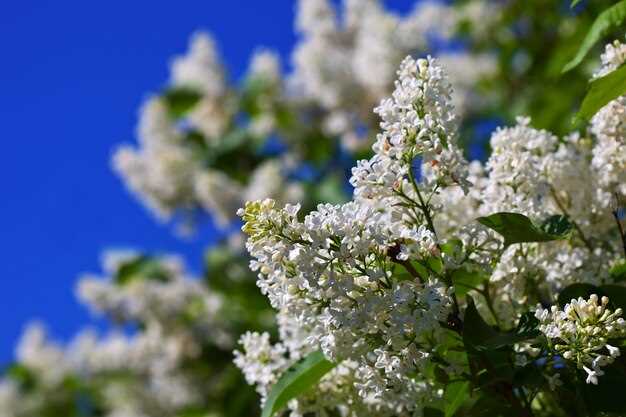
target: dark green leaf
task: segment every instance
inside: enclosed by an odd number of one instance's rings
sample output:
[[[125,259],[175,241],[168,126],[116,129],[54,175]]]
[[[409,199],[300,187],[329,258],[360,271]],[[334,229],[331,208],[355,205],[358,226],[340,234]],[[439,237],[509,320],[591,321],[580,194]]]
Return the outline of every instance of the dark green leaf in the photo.
[[[20,364],[14,364],[6,370],[4,375],[15,382],[22,390],[28,391],[36,387],[37,380],[35,375],[27,366]]]
[[[601,285],[600,288],[600,292],[599,296],[604,295],[608,297],[612,308],[621,308],[626,311],[626,287],[618,285]]]
[[[464,344],[468,351],[476,351],[486,349],[484,342],[498,336],[498,332],[486,323],[480,315],[476,308],[472,297],[467,297],[467,307],[465,312],[464,321],[463,339]]]
[[[572,225],[565,219],[560,216],[552,216],[539,227],[533,224],[529,218],[521,214],[517,213],[499,212],[486,217],[481,217],[477,219],[478,222],[494,230],[504,237],[505,243],[505,247],[516,243],[531,242],[542,242],[563,239],[571,231]],[[552,233],[547,231],[554,231],[558,233]]]
[[[623,261],[619,262],[609,270],[609,275],[613,282],[618,283],[616,282],[621,282],[626,281],[626,260],[621,260]]]
[[[181,87],[177,88],[173,88],[166,91],[162,96],[172,117],[178,118],[183,116],[192,109],[201,98],[201,94],[194,90],[186,87]]]
[[[608,366],[602,369],[606,373],[599,378],[599,385],[581,383],[585,400],[590,409],[596,412],[606,412],[617,413],[622,416],[626,414],[626,395],[624,395],[624,388],[626,385],[626,376],[623,371],[614,366]]]
[[[540,334],[535,328],[528,328],[528,323],[523,323],[521,329],[518,325],[518,330],[511,332],[500,332],[487,324],[480,315],[476,308],[472,299],[468,297],[468,305],[465,315],[463,340],[468,351],[474,350],[477,351],[494,350],[536,337]]]
[[[452,417],[461,406],[469,397],[469,382],[465,381],[460,381],[449,384],[446,388],[444,396],[445,410],[445,417]]]
[[[280,377],[278,381],[272,388],[268,396],[263,409],[262,417],[271,417],[285,406],[287,402],[301,394],[316,384],[322,377],[337,365],[327,360],[321,351],[316,351],[299,361],[291,367]]]
[[[546,381],[542,373],[542,369],[534,363],[531,363],[523,367],[516,369],[513,379],[515,385],[527,388],[533,388],[538,389],[545,385]]]
[[[430,407],[424,407],[423,412],[423,417],[444,417],[444,412],[436,408]]]
[[[610,7],[604,11],[597,17],[580,46],[577,53],[574,58],[565,65],[563,72],[569,71],[579,65],[595,44],[614,29],[620,27],[626,18],[626,0],[623,0],[618,3]]]
[[[556,236],[561,236],[565,235],[570,232],[572,228],[572,224],[568,220],[566,216],[562,215],[553,215],[548,218],[540,225],[540,229],[544,232],[549,235]]]
[[[120,285],[125,285],[133,281],[142,279],[158,281],[164,282],[169,280],[169,276],[167,272],[158,261],[148,256],[142,255],[122,264],[115,275],[115,282]]]
[[[570,285],[562,290],[559,294],[557,300],[560,307],[562,308],[572,300],[581,297],[588,299],[591,294],[596,294],[599,296],[603,295],[602,291],[597,287],[590,284],[580,283],[576,283]]]
[[[539,325],[539,321],[536,317],[534,313],[530,312],[522,314],[519,320],[515,331],[519,334],[522,334],[535,331]]]
[[[603,77],[596,79],[591,83],[588,91],[577,114],[577,118],[589,120],[603,107],[611,101],[625,94],[626,92],[626,64],[622,66]]]
[[[200,153],[207,153],[208,149],[207,143],[203,134],[196,130],[190,130],[185,132],[184,139],[187,145],[191,147],[196,151]]]
[[[449,377],[445,370],[440,366],[438,364],[434,369],[434,374],[436,381],[437,381],[445,385],[449,382]]]
[[[513,416],[515,411],[510,404],[509,404],[501,398],[493,395],[485,394],[484,396],[480,397],[468,412],[468,416],[477,417],[509,417]]]
[[[504,333],[500,333],[496,336],[485,341],[482,345],[484,348],[491,349],[496,349],[502,347],[512,345],[524,341],[535,338],[541,334],[539,330],[533,330],[526,332],[520,333],[512,332]]]

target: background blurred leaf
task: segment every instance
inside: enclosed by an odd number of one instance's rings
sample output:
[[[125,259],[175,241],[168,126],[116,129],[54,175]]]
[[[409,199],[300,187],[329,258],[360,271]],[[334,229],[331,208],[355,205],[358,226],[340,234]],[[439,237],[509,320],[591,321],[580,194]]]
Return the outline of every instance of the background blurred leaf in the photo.
[[[563,72],[569,71],[579,65],[593,46],[613,29],[620,26],[626,18],[626,0],[623,0],[612,6],[601,13],[590,28],[575,57],[564,66]],[[572,7],[575,6],[576,0],[572,3]]]
[[[609,270],[609,274],[613,282],[618,283],[616,282],[621,282],[626,281],[626,260],[621,260],[623,261],[619,262],[615,265]]]
[[[158,261],[149,256],[142,255],[122,264],[117,271],[115,278],[115,282],[120,285],[125,285],[133,281],[144,279],[164,282],[170,279],[170,278],[167,272]]]
[[[162,96],[166,103],[171,116],[175,118],[180,118],[190,111],[202,97],[202,95],[194,90],[189,88],[184,88],[173,88],[166,91]]]

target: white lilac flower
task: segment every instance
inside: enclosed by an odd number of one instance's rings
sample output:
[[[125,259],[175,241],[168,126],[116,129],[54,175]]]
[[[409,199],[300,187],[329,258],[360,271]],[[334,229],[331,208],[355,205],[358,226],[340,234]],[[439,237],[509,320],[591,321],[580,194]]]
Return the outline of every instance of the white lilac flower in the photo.
[[[613,311],[607,308],[609,300],[606,296],[599,299],[597,295],[592,294],[587,301],[581,297],[577,299],[573,299],[561,310],[554,306],[549,310],[539,307],[535,313],[540,322],[539,330],[546,336],[553,351],[567,360],[572,362],[580,369],[584,369],[587,374],[586,383],[598,384],[598,377],[604,373],[600,368],[613,362],[614,358],[620,355],[619,349],[606,343],[609,338],[622,337],[626,334],[626,323],[621,316],[622,312],[620,308]]]
[[[617,195],[622,198],[626,198],[626,130],[624,126],[626,119],[626,96],[621,96],[606,105],[596,113],[591,122],[591,132],[596,136],[596,142],[593,148],[592,166],[594,170],[596,182],[596,200],[605,209],[609,208],[611,200]],[[626,45],[617,41],[606,46],[605,52],[602,56],[602,66],[595,76],[599,77],[604,76],[613,71],[626,60]]]
[[[192,37],[190,41],[189,50],[186,55],[174,58],[171,64],[171,84],[175,86],[197,89],[204,94],[211,96],[219,96],[224,93],[225,81],[224,70],[219,58],[213,38],[209,34],[202,32],[197,32]]]
[[[463,21],[476,20],[473,16],[481,15],[481,27],[495,15],[492,3],[489,8],[489,13],[481,13],[480,1],[473,2],[471,7],[463,7],[461,12],[456,8],[440,2],[417,2],[412,12],[403,16],[387,11],[379,0],[350,0],[344,2],[342,10],[336,10],[325,0],[302,0],[298,3],[296,28],[303,38],[295,47],[292,57],[295,67],[289,81],[293,95],[303,100],[316,103],[324,109],[329,120],[343,119],[341,131],[337,131],[337,123],[326,123],[329,134],[339,135],[344,146],[348,149],[362,148],[369,145],[371,138],[359,130],[359,126],[374,128],[377,121],[370,113],[370,109],[393,88],[395,68],[407,54],[417,55],[427,52],[429,39],[434,38],[449,40],[454,36],[457,25]],[[457,94],[458,111],[464,115],[484,106],[485,101],[472,92],[473,86],[468,84],[490,76],[493,72],[493,58],[486,56],[472,57],[459,53],[454,58],[462,59],[463,63],[450,79]]]

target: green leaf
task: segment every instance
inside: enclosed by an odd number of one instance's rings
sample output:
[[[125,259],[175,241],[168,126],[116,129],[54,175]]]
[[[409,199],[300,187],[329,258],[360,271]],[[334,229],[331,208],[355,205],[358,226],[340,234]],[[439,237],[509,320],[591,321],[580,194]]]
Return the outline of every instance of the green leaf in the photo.
[[[620,282],[626,281],[626,260],[622,260],[612,267],[609,271],[609,275],[613,282],[617,283]]]
[[[187,87],[176,87],[168,90],[163,93],[162,97],[166,104],[171,116],[175,118],[180,118],[193,109],[197,102],[201,99],[202,95],[196,91]]]
[[[573,0],[571,3],[570,8],[572,8],[572,9],[583,0]]]
[[[607,412],[622,416],[626,414],[626,395],[624,395],[624,388],[626,385],[626,374],[616,366],[608,366],[602,369],[606,373],[600,377],[598,385],[588,384],[582,384],[583,395],[586,403],[590,409],[596,412]]]
[[[484,217],[477,218],[478,222],[494,230],[504,237],[504,241],[505,247],[515,243],[534,242],[542,242],[562,239],[566,237],[572,229],[572,225],[562,216],[552,216],[539,226],[534,225],[529,218],[519,213],[500,212]]]
[[[486,323],[480,315],[476,308],[472,297],[467,297],[467,306],[464,318],[463,342],[468,351],[477,351],[487,349],[484,342],[498,336],[498,332]]]
[[[520,319],[517,330],[510,332],[500,332],[487,324],[477,310],[471,297],[468,297],[468,305],[465,313],[464,330],[463,339],[466,347],[469,351],[473,350],[477,351],[494,350],[536,337],[541,333],[535,329],[536,323],[531,322],[531,318]]]
[[[626,92],[626,64],[622,66],[606,75],[591,82],[590,87],[582,103],[579,111],[576,116],[579,119],[589,120],[603,107],[611,101],[625,94]]]
[[[602,291],[597,287],[590,284],[580,283],[576,283],[568,286],[561,291],[558,296],[557,301],[560,307],[562,308],[572,300],[581,297],[588,299],[591,294],[596,294],[600,296],[604,295]]]
[[[622,310],[626,310],[626,287],[619,285],[603,285],[599,287],[601,294],[598,294],[599,296],[604,295],[608,297],[612,308],[622,308]]]
[[[142,255],[122,264],[118,269],[114,279],[117,284],[121,285],[125,285],[133,281],[144,279],[164,282],[169,280],[170,278],[167,272],[158,261],[151,257]]]
[[[310,354],[296,363],[283,374],[272,388],[267,399],[262,412],[262,417],[271,417],[285,406],[287,402],[301,394],[314,385],[327,373],[337,365],[326,359],[321,351],[317,351]]]
[[[432,407],[424,407],[423,411],[422,413],[423,417],[444,417],[444,412],[436,408]]]
[[[541,371],[543,369],[535,363],[531,363],[520,368],[516,369],[513,377],[513,381],[516,386],[523,387],[527,389],[532,388],[539,389],[545,385],[546,381]]]
[[[539,325],[539,321],[533,312],[525,312],[520,318],[517,326],[515,331],[519,334],[529,333],[530,332],[536,331]]]
[[[508,417],[513,416],[515,411],[512,406],[505,401],[500,397],[487,393],[486,393],[476,401],[476,402],[468,412],[468,416],[477,417]]]
[[[29,368],[21,364],[17,363],[12,365],[7,369],[5,371],[3,376],[5,376],[12,380],[22,389],[26,391],[29,391],[35,388],[37,384],[37,379],[35,375]]]
[[[564,66],[562,73],[569,71],[579,65],[594,45],[612,30],[620,27],[626,18],[626,0],[623,0],[603,11],[595,20],[581,44],[575,57]],[[571,7],[575,5],[575,0]]]
[[[538,337],[542,333],[537,330],[521,333],[511,332],[505,333],[501,333],[494,337],[485,341],[483,344],[484,347],[490,349],[497,349],[502,347],[512,345],[524,341]]]
[[[562,215],[552,215],[545,220],[540,226],[540,229],[544,232],[549,235],[556,236],[563,236],[570,232],[572,228],[572,225],[569,221],[566,216]]]
[[[434,369],[434,374],[436,381],[441,383],[445,385],[446,384],[448,383],[450,378],[449,377],[445,370],[439,365],[436,365]]]
[[[454,238],[446,241],[445,243],[441,244],[441,248],[442,252],[449,256],[453,257],[458,254],[462,253],[463,247],[463,243],[460,239]]]
[[[465,381],[460,381],[449,384],[446,388],[444,396],[445,408],[444,407],[445,417],[452,417],[461,406],[469,397],[469,382]]]
[[[462,267],[455,270],[451,273],[452,281],[457,296],[463,296],[467,294],[471,289],[479,286],[480,284],[488,279],[487,275],[481,272],[468,270],[467,268]]]

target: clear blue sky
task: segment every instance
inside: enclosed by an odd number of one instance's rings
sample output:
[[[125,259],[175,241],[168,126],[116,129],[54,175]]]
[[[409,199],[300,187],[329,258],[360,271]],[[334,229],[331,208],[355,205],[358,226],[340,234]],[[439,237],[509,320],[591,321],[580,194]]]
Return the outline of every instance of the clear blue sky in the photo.
[[[126,1],[112,0],[104,2],[31,0],[20,2],[5,2],[0,10],[0,115],[2,152],[0,158],[0,183],[3,192],[0,207],[0,365],[12,359],[14,346],[25,324],[35,318],[44,320],[53,334],[65,341],[82,326],[93,321],[86,309],[74,299],[74,284],[78,273],[98,270],[99,253],[107,247],[134,247],[157,251],[174,251],[184,254],[195,269],[200,267],[203,246],[213,238],[210,228],[205,228],[193,242],[182,241],[173,236],[171,227],[159,225],[126,191],[109,167],[109,157],[116,144],[133,140],[138,105],[146,95],[162,86],[168,75],[167,63],[172,56],[185,50],[189,34],[198,29],[207,29],[215,35],[231,75],[236,79],[246,68],[249,56],[257,46],[273,47],[286,58],[295,40],[293,29],[294,2],[290,0],[254,1]],[[387,4],[406,10],[412,0],[394,0]]]

